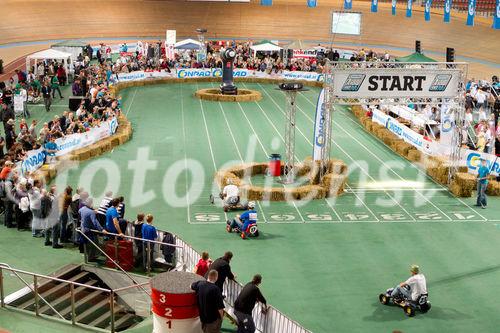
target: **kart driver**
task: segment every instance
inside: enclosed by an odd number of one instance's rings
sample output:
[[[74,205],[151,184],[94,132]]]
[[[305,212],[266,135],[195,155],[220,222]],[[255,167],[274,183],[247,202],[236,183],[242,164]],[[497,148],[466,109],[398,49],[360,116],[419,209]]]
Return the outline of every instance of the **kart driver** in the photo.
[[[391,295],[394,300],[402,300],[403,298],[407,299],[411,301],[417,301],[420,296],[427,293],[426,283],[426,279],[424,275],[419,272],[419,265],[411,265],[410,269],[411,275],[406,281],[401,283],[395,287]],[[409,289],[405,288],[409,286]]]
[[[231,229],[238,227],[242,232],[247,230],[248,226],[251,224],[256,224],[257,222],[257,213],[255,210],[255,202],[251,200],[248,204],[248,210],[241,214],[236,216],[231,223],[230,226]]]
[[[222,193],[221,194],[221,199],[224,200],[225,205],[234,206],[238,204],[240,200],[239,191],[238,186],[234,185],[232,179],[227,179],[227,184],[223,189]]]

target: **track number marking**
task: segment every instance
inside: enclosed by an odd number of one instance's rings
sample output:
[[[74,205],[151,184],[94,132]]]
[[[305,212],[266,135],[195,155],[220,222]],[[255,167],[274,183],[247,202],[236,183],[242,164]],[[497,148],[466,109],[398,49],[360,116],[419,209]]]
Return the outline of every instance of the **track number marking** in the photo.
[[[308,214],[307,217],[309,220],[314,221],[331,221],[333,220],[331,215],[327,214]]]
[[[270,217],[271,220],[280,221],[291,221],[295,219],[295,216],[290,214],[274,214],[270,215]]]
[[[221,218],[219,214],[203,214],[199,213],[194,216],[195,220],[199,222],[217,222],[221,220]]]

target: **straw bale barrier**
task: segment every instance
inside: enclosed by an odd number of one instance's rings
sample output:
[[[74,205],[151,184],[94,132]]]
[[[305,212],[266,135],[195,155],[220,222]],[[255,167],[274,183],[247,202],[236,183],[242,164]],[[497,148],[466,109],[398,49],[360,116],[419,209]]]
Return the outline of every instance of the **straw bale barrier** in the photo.
[[[422,154],[419,150],[415,149],[410,149],[412,150],[409,150],[407,155],[407,159],[413,162],[420,162],[422,158]]]
[[[250,183],[250,177],[257,175],[265,175],[268,170],[268,163],[259,163],[255,162],[236,165],[230,167],[216,172],[214,178],[219,187],[222,188],[227,185],[229,179],[235,185],[239,186],[241,195],[249,200],[268,200],[272,201],[301,200],[322,199],[326,197],[341,195],[344,191],[344,187],[347,181],[347,166],[343,161],[336,159],[330,160],[325,167],[326,174],[323,178],[322,182],[319,181],[320,169],[319,161],[314,161],[309,157],[295,167],[295,172],[298,177],[307,177],[308,181],[303,185],[295,187],[271,187],[255,186]]]
[[[500,196],[500,182],[495,180],[489,180],[489,182],[486,191],[487,194],[493,196]]]
[[[227,95],[221,94],[219,89],[210,88],[208,89],[201,89],[196,91],[194,95],[198,98],[204,100],[212,101],[229,102],[244,102],[259,101],[262,99],[262,95],[259,91],[246,89],[238,89],[238,95]]]

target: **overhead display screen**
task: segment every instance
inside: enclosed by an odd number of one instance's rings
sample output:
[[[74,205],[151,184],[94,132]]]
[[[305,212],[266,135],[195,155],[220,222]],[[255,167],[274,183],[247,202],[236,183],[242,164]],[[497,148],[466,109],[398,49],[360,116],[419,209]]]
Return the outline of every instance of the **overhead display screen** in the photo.
[[[360,35],[361,31],[361,13],[341,12],[332,12],[332,34],[337,34]]]

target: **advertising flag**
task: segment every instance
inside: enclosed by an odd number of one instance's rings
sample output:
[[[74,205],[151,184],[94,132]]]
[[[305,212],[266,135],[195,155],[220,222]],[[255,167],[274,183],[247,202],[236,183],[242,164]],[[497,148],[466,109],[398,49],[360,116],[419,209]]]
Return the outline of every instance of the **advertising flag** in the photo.
[[[348,10],[352,9],[352,0],[344,0],[344,9],[350,9]]]
[[[426,0],[425,3],[425,8],[424,15],[425,21],[430,21],[431,15],[430,11],[432,3],[432,0]]]
[[[318,97],[316,109],[315,121],[314,130],[313,153],[313,160],[318,161],[316,160],[321,160],[322,156],[322,150],[325,143],[325,114],[326,110],[325,99],[325,91],[326,90],[322,89]]]
[[[261,5],[266,6],[272,6],[272,0],[261,0],[260,3]]]
[[[444,22],[450,22],[450,15],[452,3],[452,0],[445,0],[444,9]]]
[[[392,15],[396,15],[396,8],[397,0],[392,0]]]
[[[408,0],[407,4],[406,17],[412,17],[412,0]]]
[[[315,0],[307,0],[307,6],[311,8],[317,7],[316,6],[317,1]]]
[[[474,24],[474,21],[476,9],[476,0],[469,0],[468,6],[468,10],[467,21],[466,25],[471,26],[475,25]]]
[[[371,3],[371,12],[377,12],[378,10],[378,0],[372,0]]]
[[[494,17],[493,22],[493,28],[496,29],[500,29],[500,0],[497,0],[496,3],[495,12],[493,16]]]

